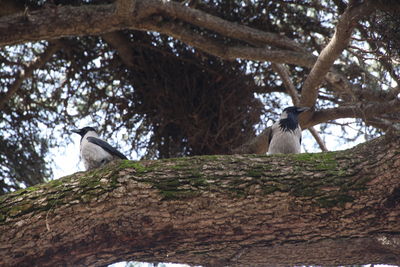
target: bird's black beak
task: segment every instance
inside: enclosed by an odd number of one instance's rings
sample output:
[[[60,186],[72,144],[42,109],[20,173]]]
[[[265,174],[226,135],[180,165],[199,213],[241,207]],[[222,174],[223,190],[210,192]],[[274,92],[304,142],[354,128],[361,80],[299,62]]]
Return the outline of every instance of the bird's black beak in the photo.
[[[79,129],[75,129],[77,130],[71,130],[71,132],[76,133],[80,135],[81,135],[81,130]]]
[[[297,110],[298,113],[302,113],[302,112],[310,110],[310,108],[308,107],[298,107]]]

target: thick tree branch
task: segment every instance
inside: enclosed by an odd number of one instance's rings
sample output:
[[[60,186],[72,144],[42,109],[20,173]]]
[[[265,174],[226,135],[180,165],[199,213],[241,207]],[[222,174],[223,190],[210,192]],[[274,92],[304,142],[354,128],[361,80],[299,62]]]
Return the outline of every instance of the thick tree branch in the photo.
[[[132,16],[135,10],[136,0],[116,0],[116,15],[126,19],[129,20],[129,17]]]
[[[338,23],[334,34],[327,46],[323,49],[305,82],[302,90],[301,105],[310,107],[315,105],[318,94],[318,88],[334,62],[340,55],[347,46],[350,40],[354,28],[360,19],[373,11],[372,6],[368,1],[363,1],[365,2],[355,6],[349,5],[341,16]]]
[[[315,57],[299,49],[296,43],[278,35],[264,32],[223,20],[200,11],[179,5],[173,2],[165,2],[152,0],[146,1],[136,0],[134,11],[129,21],[118,13],[112,5],[93,5],[75,7],[69,6],[61,6],[54,9],[44,9],[31,12],[28,17],[22,15],[4,18],[0,18],[0,45],[7,45],[30,41],[36,41],[46,39],[55,39],[68,36],[96,35],[126,29],[157,31],[174,37],[188,44],[196,47],[209,53],[227,60],[233,60],[240,58],[252,60],[269,61],[311,67],[315,61]],[[180,17],[183,21],[193,17],[197,17],[195,25],[211,31],[215,31],[227,37],[236,38],[244,42],[263,42],[262,47],[240,46],[234,46],[221,43],[205,36],[195,33],[180,22],[173,19]],[[265,46],[269,44],[291,49],[287,50],[269,49]],[[161,17],[162,14],[170,17]]]
[[[267,61],[292,64],[304,66],[312,66],[314,62],[314,58],[306,53],[287,50],[273,50],[266,48],[262,48],[247,46],[231,45],[219,42],[211,38],[199,34],[183,26],[176,23],[163,22],[158,24],[151,22],[142,24],[142,27],[150,31],[155,31],[163,33],[173,37],[189,45],[226,60],[235,60],[239,58],[248,60]]]
[[[344,265],[368,263],[400,264],[399,232],[400,205],[400,136],[386,136],[346,151],[315,154],[305,154],[278,156],[210,156],[139,162],[121,161],[91,172],[81,173],[6,195],[0,198],[0,265],[5,266],[74,266],[105,265],[119,260],[160,261],[178,262],[198,265],[221,266]]]
[[[363,104],[359,104],[346,106],[341,106],[336,108],[326,109],[314,112],[310,121],[303,122],[305,128],[307,127],[325,122],[332,120],[343,118],[360,118],[365,121],[368,119],[372,119],[380,115],[397,113],[400,112],[400,97],[392,100],[385,103],[383,102],[371,102]]]
[[[114,5],[91,5],[75,7],[67,6],[60,6],[53,10],[45,9],[31,12],[28,18],[22,15],[9,18],[0,18],[0,45],[7,45],[30,41],[59,38],[65,36],[71,36],[92,35],[104,33],[117,30],[130,29],[136,29],[143,30],[140,24],[151,17],[163,15],[165,21],[179,19],[192,25],[198,26],[204,29],[216,32],[228,37],[251,43],[255,42],[291,50],[303,51],[297,43],[287,38],[274,33],[265,32],[227,21],[203,12],[179,4],[171,1],[143,0],[130,1],[126,0],[119,0],[115,9]],[[129,11],[131,16],[128,21],[127,18]],[[155,20],[154,25],[159,23]],[[13,32],[12,36],[9,32]]]
[[[17,91],[20,87],[24,80],[31,77],[34,71],[42,67],[45,63],[49,61],[52,56],[62,47],[61,42],[56,41],[49,44],[49,45],[41,55],[28,64],[25,68],[21,70],[16,78],[9,88],[5,95],[0,99],[0,110],[4,109],[4,106],[9,100]]]
[[[302,52],[306,51],[298,44],[289,38],[275,33],[266,32],[235,23],[230,22],[217,17],[195,9],[186,7],[177,2],[171,1],[158,1],[157,5],[159,9],[157,13],[162,14],[165,16],[184,21],[189,24],[197,26],[220,34],[227,37],[244,41],[251,44],[260,44],[263,46],[268,45],[286,50],[290,50]]]

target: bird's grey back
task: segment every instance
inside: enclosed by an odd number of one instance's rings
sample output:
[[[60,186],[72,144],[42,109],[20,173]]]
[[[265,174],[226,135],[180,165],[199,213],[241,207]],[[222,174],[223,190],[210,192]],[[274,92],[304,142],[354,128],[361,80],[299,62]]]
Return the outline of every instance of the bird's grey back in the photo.
[[[92,131],[88,131],[85,135],[81,140],[81,157],[85,166],[86,170],[97,168],[113,160],[114,157],[99,146],[88,141],[86,137],[92,137],[99,138],[98,134]]]

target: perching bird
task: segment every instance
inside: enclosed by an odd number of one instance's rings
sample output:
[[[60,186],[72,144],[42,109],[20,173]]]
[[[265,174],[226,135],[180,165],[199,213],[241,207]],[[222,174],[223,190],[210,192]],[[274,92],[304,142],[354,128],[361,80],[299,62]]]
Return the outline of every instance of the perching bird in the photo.
[[[86,127],[76,130],[71,131],[80,135],[81,135],[80,150],[81,157],[87,170],[97,168],[115,159],[127,159],[127,157],[120,152],[102,139],[100,139],[94,128],[90,127]]]
[[[272,125],[269,134],[269,141],[268,154],[276,154],[281,153],[285,154],[292,153],[301,153],[301,128],[298,122],[298,115],[303,112],[310,109],[307,107],[300,107],[292,106],[284,109],[281,115],[280,120]]]

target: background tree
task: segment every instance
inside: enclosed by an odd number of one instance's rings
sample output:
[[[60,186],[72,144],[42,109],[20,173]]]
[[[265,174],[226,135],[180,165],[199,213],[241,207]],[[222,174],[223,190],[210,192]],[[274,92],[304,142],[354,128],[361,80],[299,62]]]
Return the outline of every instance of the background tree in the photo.
[[[49,149],[65,145],[68,140],[69,130],[80,120],[91,120],[112,138],[118,132],[125,132],[124,151],[139,151],[143,158],[152,159],[210,154],[263,153],[267,148],[266,131],[259,133],[291,100],[299,105],[313,107],[313,111],[302,117],[302,126],[310,130],[324,151],[323,137],[332,133],[331,125],[340,125],[343,139],[351,141],[362,135],[368,138],[398,129],[399,123],[399,5],[396,1],[184,1],[78,1],[1,1],[2,9],[0,20],[0,106],[1,112],[0,161],[1,189],[2,193],[41,182],[51,178]],[[357,128],[356,136],[346,134],[349,128]],[[355,120],[342,122],[334,120],[350,117]],[[319,124],[319,135],[312,127]]]

